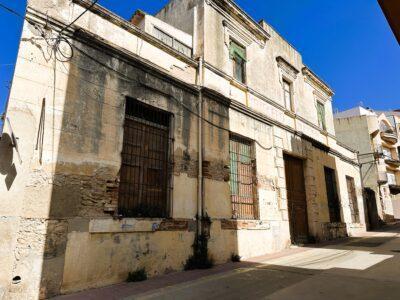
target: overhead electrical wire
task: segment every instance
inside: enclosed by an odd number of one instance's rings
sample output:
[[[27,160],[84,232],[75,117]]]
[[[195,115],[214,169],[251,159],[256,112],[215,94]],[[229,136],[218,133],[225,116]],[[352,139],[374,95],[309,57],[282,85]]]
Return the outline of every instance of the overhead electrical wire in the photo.
[[[25,19],[23,15],[22,15],[18,12],[11,8],[1,3],[0,2],[0,7],[9,12],[10,13],[11,13],[21,18]]]
[[[99,0],[94,0],[91,5],[86,8],[81,14],[70,23],[68,25],[61,29],[61,31],[59,33],[60,36],[64,31],[68,29],[73,25],[85,14],[97,4]]]
[[[97,4],[99,0],[95,0],[76,18],[72,22],[65,26],[58,32],[57,37],[48,37],[43,29],[39,27],[30,20],[26,18],[19,13],[1,3],[0,2],[0,7],[9,12],[21,18],[26,20],[36,28],[40,32],[42,37],[55,54],[55,59],[61,62],[68,62],[74,57],[74,47],[79,52],[100,65],[123,77],[127,81],[132,83],[139,84],[144,87],[155,90],[156,92],[161,93],[175,101],[190,113],[199,118],[211,126],[224,131],[231,132],[229,129],[216,124],[204,118],[187,106],[181,101],[175,97],[167,93],[162,92],[140,81],[133,79],[95,58],[78,47],[74,45],[64,36],[64,32],[72,26],[93,7]],[[70,54],[66,55],[61,48],[62,43],[65,43],[70,49]],[[263,150],[270,150],[274,147],[266,147],[256,140],[255,141]]]
[[[216,128],[224,131],[231,132],[231,130],[216,124],[202,117],[196,112],[187,106],[181,101],[175,97],[170,94],[161,91],[144,83],[140,80],[135,80],[129,77],[123,73],[111,67],[95,58],[81,49],[75,45],[72,45],[76,50],[85,56],[99,64],[104,67],[114,72],[123,77],[123,79],[127,81],[132,83],[139,84],[144,87],[154,90],[156,92],[161,93],[166,96],[173,100],[182,106],[186,110],[190,113],[194,115],[207,123],[212,126]],[[255,139],[255,143],[259,145],[263,150],[270,150],[274,147],[265,147]]]

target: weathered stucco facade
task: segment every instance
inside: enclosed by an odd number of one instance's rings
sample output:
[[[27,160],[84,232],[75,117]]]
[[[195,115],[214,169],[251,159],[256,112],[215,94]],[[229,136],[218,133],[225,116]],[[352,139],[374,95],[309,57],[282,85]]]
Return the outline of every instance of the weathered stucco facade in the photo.
[[[232,2],[219,0],[173,1],[154,18],[139,11],[130,23],[86,0],[29,0],[13,82],[6,115],[7,120],[0,144],[0,192],[2,203],[0,210],[1,253],[0,294],[5,299],[36,299],[124,281],[129,273],[143,267],[151,276],[182,270],[199,235],[206,235],[209,253],[217,263],[225,263],[234,253],[246,258],[279,251],[292,243],[293,220],[289,211],[288,174],[288,157],[301,162],[303,171],[298,177],[303,177],[307,241],[322,241],[355,234],[365,229],[364,207],[357,153],[337,143],[333,121],[331,89],[303,64],[300,54],[265,22],[256,23]],[[127,102],[147,104],[169,114],[167,218],[129,218],[119,213],[121,169]],[[248,141],[254,152],[252,185],[255,191],[253,200],[257,211],[253,218],[239,219],[232,208],[232,135]],[[240,82],[233,77],[229,45],[231,38],[246,48],[246,82]],[[327,170],[332,170],[335,196],[338,204],[338,219],[332,222],[326,180]],[[291,83],[291,109],[284,107],[283,81]],[[54,47],[58,32],[88,8],[87,12],[71,27],[63,30],[63,39]],[[350,199],[347,181],[350,177],[354,185],[354,199]],[[351,200],[358,205],[358,220],[353,217]],[[155,34],[154,26],[168,34],[164,40]],[[323,125],[318,117],[318,102],[324,109]],[[18,138],[18,150],[12,147],[12,131]],[[179,42],[168,43],[170,35]]]

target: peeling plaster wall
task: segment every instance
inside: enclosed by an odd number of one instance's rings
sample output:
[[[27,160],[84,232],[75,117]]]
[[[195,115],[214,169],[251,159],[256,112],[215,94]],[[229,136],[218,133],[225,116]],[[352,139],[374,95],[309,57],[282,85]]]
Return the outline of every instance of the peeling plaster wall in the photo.
[[[151,276],[180,270],[191,253],[196,229],[194,220],[197,212],[198,156],[198,118],[187,109],[197,112],[198,95],[195,88],[189,88],[183,83],[196,84],[196,64],[177,56],[93,13],[86,13],[77,24],[119,49],[144,59],[147,67],[136,61],[127,62],[117,54],[94,49],[91,40],[72,42],[79,49],[69,63],[55,63],[49,58],[45,41],[32,39],[38,34],[31,25],[25,23],[7,114],[19,139],[22,161],[21,165],[7,142],[8,128],[1,142],[0,194],[5,195],[0,210],[1,248],[0,264],[5,267],[0,276],[0,294],[4,291],[6,299],[41,298],[124,281],[129,272],[144,266]],[[279,251],[290,245],[283,153],[290,153],[305,159],[305,174],[311,233],[320,240],[338,237],[352,232],[343,181],[346,175],[354,176],[358,189],[360,185],[354,166],[316,148],[309,142],[278,126],[262,121],[229,106],[218,97],[206,95],[204,99],[204,117],[216,126],[204,123],[204,156],[202,164],[204,176],[204,209],[212,221],[209,244],[210,252],[218,264],[226,262],[233,252],[247,258]],[[123,136],[123,125],[126,96],[173,113],[174,159],[171,219],[131,219],[115,220],[106,212],[117,207],[118,184]],[[260,220],[250,221],[232,220],[229,180],[229,135],[230,131],[256,141],[257,174]],[[295,121],[281,110],[231,85],[228,79],[204,69],[207,86],[289,126],[299,129],[351,157],[354,153],[336,145],[335,141],[301,121]],[[322,171],[324,165],[337,169],[344,221],[348,224],[342,226],[329,224]],[[84,9],[68,0],[29,0],[31,6],[64,22],[72,21]],[[46,99],[43,142],[37,147],[43,100]],[[264,77],[252,73],[249,78],[256,86],[270,83],[261,82]],[[272,94],[280,92],[279,79],[272,76],[266,79],[274,84]],[[301,58],[287,45],[282,45],[294,60],[297,66]],[[200,11],[199,16],[207,15],[208,29],[212,27],[211,11]],[[275,59],[269,53],[267,61],[276,76]],[[22,279],[20,284],[11,284],[12,277],[19,275]],[[179,79],[180,83],[168,79],[167,75]],[[263,63],[264,58],[251,64]],[[300,88],[296,97],[303,96]],[[89,56],[102,63],[95,63]]]
[[[47,56],[47,46],[44,41],[31,39],[38,34],[27,22],[24,26],[7,114],[14,126],[14,131],[18,137],[23,164],[19,163],[15,153],[5,138],[1,140],[1,178],[0,189],[2,204],[0,211],[1,243],[1,262],[0,289],[6,299],[35,299],[124,281],[130,271],[145,266],[150,276],[180,270],[191,253],[195,230],[193,220],[196,215],[198,136],[197,118],[184,109],[180,102],[190,109],[196,111],[197,94],[176,86],[133,64],[128,64],[110,55],[74,41],[74,46],[86,52],[75,51],[72,61],[66,63],[56,62]],[[116,207],[118,196],[118,181],[121,157],[126,96],[174,113],[174,159],[176,163],[173,172],[174,181],[172,217],[177,221],[146,220],[144,228],[131,229],[124,223],[114,221],[104,209]],[[176,58],[145,42],[100,18],[92,14],[83,19],[81,23],[133,52],[154,58],[153,63],[160,61],[160,69],[188,82],[194,83],[195,70]],[[69,13],[77,14],[82,10],[66,1],[55,4],[44,1],[30,1],[30,5],[60,19],[70,20]],[[46,99],[43,142],[37,147],[43,99]],[[98,219],[100,224],[114,222],[115,226],[106,230],[91,232],[90,223]],[[92,60],[89,56],[118,71],[117,74]],[[20,284],[10,283],[14,276],[21,276]],[[137,52],[135,43],[148,50]],[[6,126],[4,137],[11,134]],[[174,65],[183,66],[179,71]],[[128,79],[118,74],[125,74]]]

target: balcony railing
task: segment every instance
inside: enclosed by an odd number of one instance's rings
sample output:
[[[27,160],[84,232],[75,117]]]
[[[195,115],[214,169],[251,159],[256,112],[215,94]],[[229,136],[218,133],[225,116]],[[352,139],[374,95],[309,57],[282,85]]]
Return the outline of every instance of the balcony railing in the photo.
[[[385,162],[389,165],[396,167],[400,167],[400,160],[395,159],[390,157],[385,157]]]
[[[391,144],[396,144],[398,142],[398,138],[396,134],[397,133],[395,133],[391,131],[383,131],[385,132],[381,132],[381,136],[382,140],[383,140]]]

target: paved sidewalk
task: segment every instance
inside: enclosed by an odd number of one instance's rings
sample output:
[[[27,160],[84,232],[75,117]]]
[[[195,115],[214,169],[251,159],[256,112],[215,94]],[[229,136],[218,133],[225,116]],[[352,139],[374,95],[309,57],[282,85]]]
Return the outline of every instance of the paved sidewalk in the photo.
[[[299,253],[310,250],[310,249],[298,247],[293,247],[278,253],[253,258],[244,262],[236,263],[229,263],[215,266],[211,269],[203,270],[197,270],[178,272],[156,277],[143,282],[133,283],[123,283],[101,288],[88,290],[74,294],[55,297],[56,300],[81,300],[86,299],[90,300],[94,299],[99,300],[119,300],[131,296],[135,296],[139,295],[160,289],[187,283],[206,278],[210,278],[246,268],[262,265],[262,262],[270,259],[274,259]]]
[[[400,226],[395,226],[381,232],[368,233],[359,238],[351,238],[323,245],[299,247],[293,247],[280,253],[256,258],[240,263],[231,263],[219,266],[209,270],[198,270],[171,274],[151,279],[145,282],[117,284],[109,287],[91,290],[72,295],[57,297],[61,300],[96,299],[208,299],[308,299],[349,299],[353,300],[378,299],[400,299]]]

